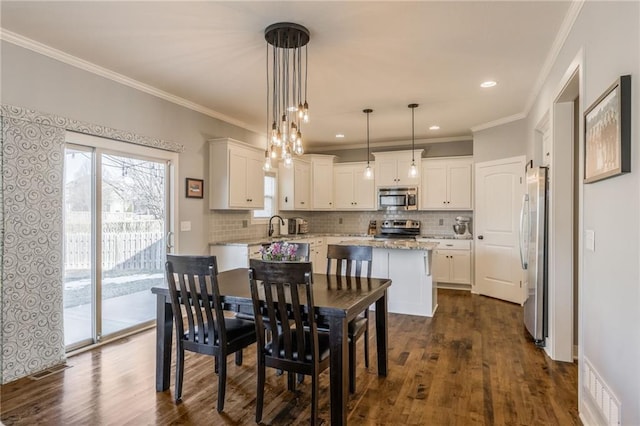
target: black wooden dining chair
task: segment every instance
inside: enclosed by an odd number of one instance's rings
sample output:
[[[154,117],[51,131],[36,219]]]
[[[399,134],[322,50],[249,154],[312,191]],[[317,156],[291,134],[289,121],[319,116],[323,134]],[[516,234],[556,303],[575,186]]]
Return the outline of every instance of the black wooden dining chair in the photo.
[[[318,402],[319,374],[328,368],[330,360],[329,335],[317,331],[312,284],[312,264],[308,262],[272,262],[253,259],[250,262],[249,278],[254,311],[261,312],[269,319],[265,322],[262,315],[256,315],[255,320],[256,333],[258,341],[257,354],[258,379],[257,383],[256,422],[261,422],[264,400],[266,367],[288,371],[288,390],[295,390],[295,374],[311,375],[311,424],[315,425],[317,421]],[[265,338],[268,327],[270,339]]]
[[[327,275],[340,275],[362,277],[363,266],[363,262],[366,262],[366,277],[371,278],[372,256],[372,247],[340,245],[328,245],[327,250]],[[365,367],[369,368],[369,310],[367,307],[362,314],[357,317],[348,323],[349,353],[349,388],[351,393],[355,393],[356,388],[355,384],[356,356],[356,344],[358,339],[364,334],[364,345]],[[320,325],[322,331],[326,326]],[[335,267],[332,273],[332,266],[336,266]]]
[[[219,373],[217,411],[222,412],[224,407],[226,380],[226,359],[229,354],[236,353],[236,365],[242,365],[242,349],[256,342],[254,322],[224,317],[217,279],[217,264],[215,256],[195,256],[167,255],[166,272],[176,330],[176,374],[174,398],[176,402],[181,399],[184,368],[185,350],[216,357],[215,370]],[[187,324],[185,329],[182,308],[186,311]]]

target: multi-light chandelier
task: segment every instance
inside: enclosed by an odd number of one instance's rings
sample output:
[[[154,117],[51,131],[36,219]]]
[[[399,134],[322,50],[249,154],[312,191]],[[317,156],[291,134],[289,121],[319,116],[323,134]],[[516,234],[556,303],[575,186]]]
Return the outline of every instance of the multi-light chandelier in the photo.
[[[293,155],[302,155],[304,151],[302,143],[302,124],[309,121],[307,94],[307,65],[308,61],[307,46],[310,38],[308,29],[298,24],[285,22],[270,25],[265,31],[265,38],[267,45],[267,118],[269,125],[267,146],[264,169],[270,171],[274,159],[281,158],[285,166],[291,166]],[[304,62],[302,49],[304,46]]]

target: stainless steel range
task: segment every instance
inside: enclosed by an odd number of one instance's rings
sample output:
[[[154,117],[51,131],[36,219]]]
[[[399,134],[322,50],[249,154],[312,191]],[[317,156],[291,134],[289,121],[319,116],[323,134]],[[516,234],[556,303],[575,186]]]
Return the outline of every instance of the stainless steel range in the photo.
[[[374,235],[374,239],[404,239],[415,240],[416,236],[420,235],[420,221],[408,219],[397,219],[393,220],[385,220],[382,222],[379,234]]]

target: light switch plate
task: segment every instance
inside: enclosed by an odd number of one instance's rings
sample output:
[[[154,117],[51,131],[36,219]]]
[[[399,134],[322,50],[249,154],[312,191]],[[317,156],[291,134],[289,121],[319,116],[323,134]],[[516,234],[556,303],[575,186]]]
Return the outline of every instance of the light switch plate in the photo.
[[[180,230],[183,231],[190,231],[191,229],[191,222],[189,221],[181,221],[180,224]]]
[[[594,230],[585,230],[585,247],[586,249],[591,251],[595,251],[595,234]]]

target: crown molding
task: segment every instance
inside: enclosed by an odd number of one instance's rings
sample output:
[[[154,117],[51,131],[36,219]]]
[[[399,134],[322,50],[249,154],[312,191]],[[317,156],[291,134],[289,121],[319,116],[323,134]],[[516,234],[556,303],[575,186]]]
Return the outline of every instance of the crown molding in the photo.
[[[475,133],[479,131],[488,129],[497,126],[502,125],[516,121],[525,118],[526,116],[525,112],[521,112],[516,114],[498,119],[487,123],[481,124],[477,126],[471,128],[472,132]]]
[[[586,0],[574,0],[571,3],[559,30],[549,52],[541,70],[525,105],[524,111],[525,115],[528,115],[534,103],[550,73],[553,66],[557,59],[560,52],[566,41]]]
[[[259,133],[264,134],[264,129],[258,130],[246,123],[223,114],[193,102],[169,93],[147,84],[141,82],[74,56],[49,46],[0,27],[0,40],[5,41],[18,46],[35,52],[69,65],[127,86],[156,97],[236,126]]]
[[[362,143],[341,144],[337,143],[332,145],[310,146],[307,149],[315,153],[324,152],[329,152],[356,149],[363,149],[367,147],[366,142],[360,142]],[[425,139],[415,139],[415,146],[430,144],[452,142],[473,141],[473,136],[471,135],[465,136],[449,137]],[[411,140],[391,140],[387,141],[370,142],[370,148],[383,148],[399,146],[407,147],[411,145]]]

